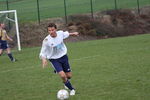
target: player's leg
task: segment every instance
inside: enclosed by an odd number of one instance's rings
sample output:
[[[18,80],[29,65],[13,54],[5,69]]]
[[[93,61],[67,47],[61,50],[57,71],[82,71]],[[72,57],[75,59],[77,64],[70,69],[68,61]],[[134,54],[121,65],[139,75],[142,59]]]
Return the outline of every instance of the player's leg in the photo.
[[[7,41],[1,41],[1,48],[4,50],[6,50],[8,56],[11,61],[14,61],[15,60],[12,55],[8,44],[7,45]]]
[[[72,76],[72,72],[65,72],[65,74],[68,80],[67,80],[70,84],[72,88],[70,88],[65,84],[65,85],[66,90],[68,87],[70,90],[70,95],[75,95],[76,91],[75,90],[72,86],[70,80]],[[66,83],[67,83],[67,82],[66,81]],[[67,88],[66,88],[66,87],[67,87]]]
[[[72,74],[69,62],[68,61],[68,56],[66,55],[64,56],[63,57],[62,63],[63,69],[68,79],[71,79],[72,75]]]
[[[64,84],[67,80],[68,80],[66,75],[64,71],[62,71],[58,72],[58,73]]]
[[[72,75],[72,72],[65,72],[66,75],[68,79],[71,79]]]
[[[0,56],[1,56],[3,52],[1,40],[0,41]]]
[[[63,62],[62,62],[62,68],[63,68],[63,70],[64,71],[67,78],[67,82],[65,84],[66,87],[68,87],[71,91],[70,91],[70,95],[75,95],[75,90],[71,84],[70,80],[69,79],[71,79],[72,75],[71,69],[68,61],[68,56],[67,55],[63,56],[63,60],[62,60]],[[70,84],[71,87],[69,87],[67,86],[67,84]],[[68,82],[68,83],[67,83]]]
[[[16,61],[11,52],[10,48],[8,46],[7,50],[6,48],[7,54],[11,61],[14,62]]]
[[[72,74],[71,72],[67,72],[65,73],[66,75],[68,80],[71,80]],[[64,88],[67,89],[69,88],[64,85]]]
[[[63,82],[65,83],[67,81],[67,77],[64,71],[63,70],[62,65],[59,61],[59,59],[50,59],[49,61],[51,62],[52,66],[59,75]]]
[[[68,79],[71,79],[72,75],[72,74],[69,62],[68,61],[68,56],[66,54],[63,59],[62,66],[63,66],[63,70],[65,73]]]
[[[70,95],[75,95],[75,89],[73,88],[71,83],[68,79],[65,72],[63,71],[61,71],[58,73],[60,77],[61,77],[63,81],[65,86],[69,89],[70,89]]]
[[[71,84],[67,77],[65,71],[64,73],[62,66],[63,68],[61,61],[63,59],[59,58],[61,59],[50,59],[50,63],[51,62],[53,67],[57,72],[62,80],[65,86],[69,88],[70,90],[74,90],[74,89]]]
[[[3,49],[0,49],[0,57],[2,55],[3,51]]]
[[[63,81],[64,85],[70,89],[71,90],[75,89],[72,87],[72,85],[68,79],[64,71],[61,71],[58,73],[61,78]]]

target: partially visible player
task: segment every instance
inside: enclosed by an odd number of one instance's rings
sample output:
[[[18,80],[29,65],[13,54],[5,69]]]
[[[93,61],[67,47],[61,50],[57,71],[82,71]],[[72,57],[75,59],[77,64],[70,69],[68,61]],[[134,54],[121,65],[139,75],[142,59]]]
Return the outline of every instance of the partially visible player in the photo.
[[[79,34],[78,32],[74,32],[70,33],[68,31],[64,31],[66,32],[59,30],[61,31],[57,31],[57,27],[54,23],[50,23],[48,26],[48,31],[49,35],[43,40],[42,49],[41,47],[40,58],[42,59],[43,69],[47,64],[47,59],[51,62],[53,67],[61,78],[62,79],[65,86],[70,89],[70,95],[75,95],[75,90],[71,84],[72,83],[68,80],[72,77],[71,69],[68,61],[67,50],[67,49],[63,41],[65,39],[72,35],[74,36],[78,36]]]
[[[4,49],[5,50],[7,51],[8,58],[9,57],[12,62],[15,62],[16,60],[12,55],[11,50],[7,42],[7,40],[12,41],[14,40],[8,36],[6,31],[5,28],[5,24],[4,23],[0,23],[0,57],[2,54]]]

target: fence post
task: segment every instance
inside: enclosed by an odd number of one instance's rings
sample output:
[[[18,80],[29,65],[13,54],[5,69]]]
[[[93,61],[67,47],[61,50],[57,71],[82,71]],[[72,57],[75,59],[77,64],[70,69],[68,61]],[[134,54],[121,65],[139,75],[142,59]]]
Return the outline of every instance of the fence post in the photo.
[[[37,8],[38,18],[38,22],[40,25],[40,11],[39,4],[39,0],[37,0]]]
[[[67,15],[66,4],[66,0],[64,0],[64,5],[65,17],[66,25],[68,22]]]
[[[138,12],[139,15],[140,13],[140,9],[139,0],[137,0]]]
[[[8,0],[6,0],[7,10],[9,10],[9,4]],[[10,29],[11,25],[10,26],[10,21],[8,21],[8,29]],[[8,19],[10,17],[8,12]]]
[[[117,10],[118,9],[117,6],[117,0],[114,0],[115,4],[115,9]]]
[[[6,0],[7,10],[9,10],[9,4],[8,0]]]
[[[91,8],[91,15],[92,19],[94,19],[93,12],[93,2],[94,1],[90,0]]]

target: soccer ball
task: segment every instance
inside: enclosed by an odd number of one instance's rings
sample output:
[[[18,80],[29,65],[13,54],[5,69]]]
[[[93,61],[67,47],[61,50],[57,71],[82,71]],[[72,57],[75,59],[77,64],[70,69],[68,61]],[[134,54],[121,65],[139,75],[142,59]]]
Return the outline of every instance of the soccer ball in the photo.
[[[65,100],[69,98],[69,94],[67,90],[63,89],[62,89],[58,91],[57,94],[57,98],[60,100]]]

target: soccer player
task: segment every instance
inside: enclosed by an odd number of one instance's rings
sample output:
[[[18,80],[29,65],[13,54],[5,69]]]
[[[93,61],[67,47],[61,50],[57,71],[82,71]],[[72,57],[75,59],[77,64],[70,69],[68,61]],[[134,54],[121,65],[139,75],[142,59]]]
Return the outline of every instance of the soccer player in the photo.
[[[12,62],[15,62],[16,60],[12,55],[11,50],[7,42],[7,40],[13,41],[13,39],[8,36],[5,29],[5,24],[4,23],[0,23],[0,57],[2,54],[4,49],[5,50],[7,51],[8,58],[9,57]]]
[[[64,31],[66,32],[59,30],[61,31],[57,31],[57,27],[54,23],[50,23],[48,26],[48,31],[49,35],[43,40],[42,49],[41,47],[40,58],[42,59],[43,69],[47,64],[47,59],[51,62],[52,66],[56,71],[62,80],[63,80],[64,86],[68,88],[69,90],[70,88],[70,95],[75,95],[75,90],[69,80],[72,76],[71,70],[70,67],[68,60],[67,51],[67,49],[63,41],[65,39],[69,37],[70,36],[78,36],[79,34],[78,32],[74,32],[70,33],[68,31]]]

